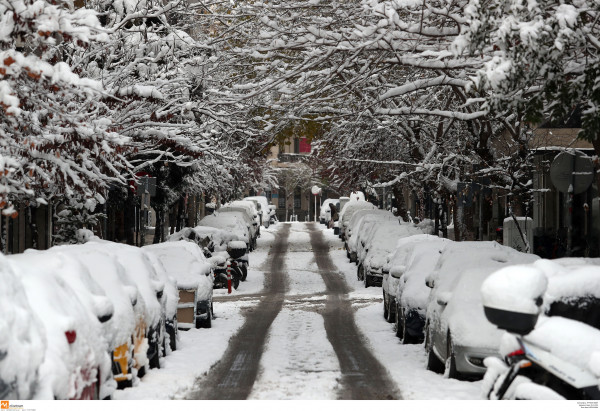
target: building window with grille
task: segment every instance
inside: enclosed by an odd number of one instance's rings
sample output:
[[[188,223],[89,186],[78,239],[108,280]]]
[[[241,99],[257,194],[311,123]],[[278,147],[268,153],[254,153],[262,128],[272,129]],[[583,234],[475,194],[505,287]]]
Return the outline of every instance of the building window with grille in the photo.
[[[294,208],[296,209],[300,209],[301,207],[301,192],[300,188],[296,188],[295,192],[294,193]]]
[[[283,209],[287,208],[286,207],[286,195],[285,190],[281,190],[279,191],[278,208]]]

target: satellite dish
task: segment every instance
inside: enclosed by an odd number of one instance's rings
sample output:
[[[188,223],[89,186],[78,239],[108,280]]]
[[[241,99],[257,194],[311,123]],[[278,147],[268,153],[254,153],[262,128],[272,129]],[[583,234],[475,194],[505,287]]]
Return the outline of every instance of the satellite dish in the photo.
[[[572,193],[577,194],[585,192],[593,182],[594,173],[594,169],[592,161],[590,157],[582,152],[573,150],[563,152],[557,155],[553,161],[550,168],[550,174],[551,180],[558,191],[565,193],[571,192],[570,188],[572,185]]]

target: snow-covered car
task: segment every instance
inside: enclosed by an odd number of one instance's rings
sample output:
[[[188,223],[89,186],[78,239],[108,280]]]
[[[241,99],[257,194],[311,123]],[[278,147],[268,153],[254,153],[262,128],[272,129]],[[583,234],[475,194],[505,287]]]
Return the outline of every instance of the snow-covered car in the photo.
[[[154,253],[148,252],[146,254],[155,270],[160,280],[164,282],[164,289],[162,298],[165,322],[165,334],[163,342],[163,347],[164,355],[168,355],[171,352],[177,350],[178,331],[177,310],[179,299],[179,293],[176,280],[167,270],[160,259]]]
[[[374,227],[370,236],[366,239],[363,251],[358,260],[357,278],[364,282],[365,287],[382,284],[384,273],[384,268],[388,263],[389,254],[394,250],[399,239],[413,235],[422,234],[424,233],[413,224],[395,222],[391,224],[383,222]]]
[[[399,240],[398,248],[390,259],[388,276],[384,276],[384,282],[388,288],[387,298],[388,308],[385,309],[386,298],[384,296],[384,315],[388,313],[387,320],[394,323],[394,328],[397,336],[403,344],[420,343],[424,338],[424,330],[426,311],[430,289],[425,283],[425,277],[433,271],[444,248],[451,240],[446,239],[435,236],[424,234]]]
[[[499,356],[499,343],[502,332],[487,320],[484,314],[480,290],[482,282],[498,269],[511,265],[531,263],[540,258],[534,255],[522,253],[494,242],[465,241],[448,244],[444,249],[433,272],[426,279],[426,283],[431,289],[426,310],[425,343],[427,354],[427,369],[440,372],[445,369],[450,378],[471,377],[480,377],[485,373],[484,358],[491,356]]]
[[[168,237],[168,241],[179,241],[183,240],[193,242],[199,246],[207,249],[211,252],[218,251],[225,251],[229,242],[238,240],[237,236],[229,231],[213,227],[201,226],[194,227],[186,227]]]
[[[177,242],[168,242],[142,247],[145,251],[156,256],[161,262],[168,274],[175,279],[179,292],[178,303],[178,325],[181,329],[198,328],[208,328],[212,327],[213,311],[213,304],[212,300],[213,290],[213,273],[211,265],[207,260],[202,251],[197,245],[190,242],[179,241]]]
[[[128,275],[137,287],[145,303],[144,319],[146,324],[146,332],[148,347],[147,356],[150,368],[160,368],[160,358],[164,355],[163,350],[166,331],[166,319],[164,291],[165,283],[158,275],[155,268],[143,250],[137,247],[102,240],[92,241],[85,244],[96,244],[104,248],[116,258],[126,270]]]
[[[44,326],[28,302],[24,287],[8,259],[0,254],[0,314],[0,362],[0,398],[4,400],[26,400],[35,399],[39,389],[40,368],[43,364],[47,346],[46,331]]]
[[[327,225],[329,222],[331,218],[331,210],[329,204],[333,204],[337,208],[339,205],[339,199],[325,199],[321,205],[320,209],[319,218],[321,224],[323,224]]]
[[[261,220],[261,224],[266,228],[268,228],[270,224],[270,214],[269,203],[268,199],[264,196],[250,196],[243,199],[244,200],[249,200],[254,202],[258,204],[257,210],[262,216]]]
[[[148,347],[146,335],[145,308],[145,302],[136,285],[127,273],[126,268],[122,265],[111,251],[97,243],[88,243],[70,247],[60,248],[62,252],[75,258],[86,267],[90,275],[101,287],[113,304],[114,310],[112,320],[108,322],[103,335],[107,339],[113,360],[112,371],[119,388],[131,387],[136,376],[142,376],[148,363],[147,354]]]
[[[368,209],[366,210],[360,210],[355,213],[350,220],[346,234],[346,238],[345,245],[347,256],[351,262],[357,262],[357,240],[360,236],[360,234],[363,230],[368,230],[368,226],[375,221],[385,222],[389,223],[390,222],[398,223],[398,219],[390,212],[386,210],[381,210],[377,209],[373,210]]]
[[[221,216],[227,214],[235,215],[237,219],[238,219],[244,223],[248,230],[250,241],[250,250],[254,250],[256,246],[256,242],[259,235],[259,225],[258,218],[254,218],[249,215],[246,208],[231,205],[227,205],[218,209],[218,211],[213,215]]]
[[[269,216],[270,224],[276,224],[278,221],[276,213],[276,206],[274,205],[269,205],[268,208],[269,212]]]
[[[347,202],[343,209],[341,211],[339,217],[339,231],[341,239],[345,242],[345,231],[347,228],[351,218],[352,218],[353,214],[360,210],[374,210],[378,208],[371,203],[366,201],[360,200],[352,200]]]
[[[78,298],[78,293],[56,273],[64,269],[71,270],[70,264],[81,266],[76,260],[59,256],[53,253],[39,252],[13,255],[8,257],[14,270],[20,278],[29,304],[43,324],[45,329],[47,345],[44,355],[44,360],[39,369],[40,383],[35,399],[100,399],[102,393],[109,397],[116,384],[112,381],[111,364],[107,339],[103,337],[104,331],[97,314],[90,311]]]
[[[502,329],[514,328],[519,321],[523,326],[502,336],[501,353],[507,363],[491,357],[485,360],[488,367],[482,387],[483,395],[490,399],[554,399],[558,397],[565,399],[600,399],[600,362],[594,368],[594,355],[600,361],[600,267],[597,260],[568,258],[555,260],[539,260],[532,264],[508,267],[495,273],[481,286],[486,313]]]
[[[202,227],[213,227],[227,232],[233,235],[237,241],[244,241],[250,251],[251,248],[252,240],[249,227],[246,222],[246,219],[233,213],[223,213],[217,212],[213,214],[205,216],[198,224]]]
[[[237,200],[228,203],[222,206],[219,210],[224,211],[228,208],[242,208],[247,215],[251,222],[251,228],[254,232],[255,238],[260,236],[261,219],[261,215],[257,209],[254,201],[248,200]]]

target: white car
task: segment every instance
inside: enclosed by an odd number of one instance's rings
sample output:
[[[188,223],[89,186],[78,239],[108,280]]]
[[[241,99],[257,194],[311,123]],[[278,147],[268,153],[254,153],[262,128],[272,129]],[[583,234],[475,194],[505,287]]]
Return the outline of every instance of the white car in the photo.
[[[427,368],[434,371],[446,371],[450,378],[473,377],[480,377],[485,373],[484,358],[491,356],[499,356],[499,345],[502,332],[487,320],[485,316],[480,291],[482,282],[498,269],[512,265],[530,263],[540,258],[534,255],[522,253],[492,241],[487,242],[477,241],[466,241],[449,243],[444,249],[434,271],[426,278],[426,282],[431,289],[427,307],[425,331],[426,348],[428,355]]]
[[[213,311],[213,273],[211,265],[207,260],[202,251],[196,244],[184,241],[177,241],[144,246],[143,250],[157,257],[161,262],[168,274],[174,278],[180,293],[189,290],[193,290],[195,294],[192,306],[193,310],[193,315],[190,321],[186,323],[182,322],[177,325],[184,329],[194,328],[208,328],[212,327]],[[182,301],[181,308],[185,308],[186,302]]]
[[[257,210],[261,213],[262,217],[262,225],[266,228],[268,228],[270,224],[270,212],[269,203],[268,199],[264,196],[250,196],[243,199],[244,200],[255,201],[260,205],[260,209]]]
[[[40,384],[40,368],[44,360],[47,347],[47,340],[45,327],[28,302],[24,287],[8,259],[0,254],[0,310],[1,314],[0,319],[0,367],[0,397],[4,400],[27,400],[36,399]]]
[[[71,265],[81,266],[76,260],[52,253],[39,252],[8,256],[10,263],[22,282],[28,303],[44,325],[47,344],[43,361],[39,369],[40,384],[35,399],[100,399],[102,386],[114,389],[116,385],[112,379],[111,362],[108,343],[102,326],[96,313],[91,312],[78,298],[78,293],[57,273]],[[103,390],[108,397],[112,390]]]
[[[342,240],[345,241],[345,231],[353,214],[360,210],[374,210],[378,208],[371,203],[366,201],[359,200],[357,201],[350,201],[346,203],[340,213],[339,218],[339,234]]]
[[[331,211],[330,204],[333,204],[337,208],[339,205],[339,199],[325,199],[321,205],[319,217],[320,221],[321,224],[325,224],[327,225],[331,219]]]
[[[386,210],[372,210],[368,209],[366,210],[360,210],[353,215],[349,223],[345,234],[346,236],[345,249],[346,247],[347,256],[351,262],[357,262],[357,239],[359,238],[362,231],[368,229],[370,223],[376,222],[399,223],[399,219],[390,212]]]
[[[250,250],[254,240],[251,236],[251,232],[247,222],[247,218],[232,212],[224,212],[226,213],[215,212],[214,214],[206,216],[197,224],[202,227],[211,227],[226,231],[230,233],[234,236],[236,241],[244,241]]]

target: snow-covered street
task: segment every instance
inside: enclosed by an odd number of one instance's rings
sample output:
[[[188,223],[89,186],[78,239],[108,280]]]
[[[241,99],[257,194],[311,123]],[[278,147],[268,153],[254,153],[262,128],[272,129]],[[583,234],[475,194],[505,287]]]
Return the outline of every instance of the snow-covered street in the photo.
[[[151,369],[135,387],[115,392],[114,399],[159,399],[214,398],[204,388],[232,384],[245,385],[244,381],[236,380],[236,373],[245,371],[238,354],[227,349],[245,339],[246,321],[254,321],[261,308],[267,306],[278,310],[263,337],[264,345],[255,359],[258,365],[256,376],[250,383],[250,390],[232,388],[232,392],[247,393],[242,396],[232,395],[235,399],[311,399],[366,398],[431,399],[481,399],[481,382],[469,382],[450,379],[425,369],[426,356],[422,345],[402,345],[382,315],[382,291],[380,287],[365,288],[362,282],[357,281],[355,264],[348,262],[341,241],[322,225],[311,223],[291,223],[277,225],[262,231],[257,250],[251,255],[248,279],[228,296],[226,290],[215,290],[214,309],[216,318],[211,329],[194,329],[180,333],[179,350],[161,359],[161,369]],[[330,325],[337,309],[342,310],[346,303],[354,315],[346,324]],[[225,372],[228,381],[215,381],[214,376],[224,372],[218,368],[229,361],[232,365]],[[351,328],[354,322],[357,332],[340,333],[345,326]],[[272,276],[282,275],[281,290]],[[359,390],[355,387],[371,383],[371,387]],[[331,293],[333,282],[337,282],[337,293]],[[332,271],[325,266],[327,260],[333,263]],[[359,366],[352,369],[351,361],[358,361]],[[370,372],[379,377],[362,377]],[[283,238],[286,244],[278,244]]]

